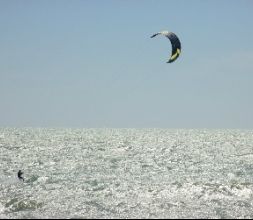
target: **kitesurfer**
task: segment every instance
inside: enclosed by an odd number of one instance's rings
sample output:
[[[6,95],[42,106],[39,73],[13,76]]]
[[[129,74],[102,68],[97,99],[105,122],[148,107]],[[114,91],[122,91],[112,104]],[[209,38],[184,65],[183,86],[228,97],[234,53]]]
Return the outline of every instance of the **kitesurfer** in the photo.
[[[17,176],[18,174],[18,177],[19,179],[24,181],[24,178],[22,177],[23,173],[21,170],[19,170]]]

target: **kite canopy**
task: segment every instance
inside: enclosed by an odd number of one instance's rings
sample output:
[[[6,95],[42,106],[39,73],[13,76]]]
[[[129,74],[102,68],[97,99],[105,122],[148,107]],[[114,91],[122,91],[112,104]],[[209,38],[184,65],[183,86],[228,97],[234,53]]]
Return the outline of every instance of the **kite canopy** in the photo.
[[[152,38],[158,35],[163,35],[167,37],[170,41],[172,46],[172,51],[170,59],[166,62],[169,63],[171,63],[175,61],[179,56],[181,52],[181,44],[179,39],[174,33],[166,31],[163,31],[159,32],[151,36],[151,38]]]

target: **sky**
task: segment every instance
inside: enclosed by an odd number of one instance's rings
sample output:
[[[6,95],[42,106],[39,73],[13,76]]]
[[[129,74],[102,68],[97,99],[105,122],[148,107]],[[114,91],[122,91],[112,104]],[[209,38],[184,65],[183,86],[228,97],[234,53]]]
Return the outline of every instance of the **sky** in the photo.
[[[0,0],[0,127],[55,127],[100,128],[164,128],[193,129],[197,128],[232,129],[253,129],[253,0],[134,0],[25,0]],[[174,63],[166,63],[171,53],[171,45],[168,39],[162,36],[150,38],[153,34],[165,30],[173,32],[181,39],[182,53]]]

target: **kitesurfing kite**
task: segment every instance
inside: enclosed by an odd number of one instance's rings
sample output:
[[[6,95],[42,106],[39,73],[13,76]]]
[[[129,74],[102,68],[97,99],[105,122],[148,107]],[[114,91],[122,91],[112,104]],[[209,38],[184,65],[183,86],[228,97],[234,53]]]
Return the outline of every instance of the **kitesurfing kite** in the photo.
[[[158,35],[163,35],[167,37],[170,41],[172,46],[172,51],[170,59],[166,62],[169,63],[171,63],[175,61],[179,56],[181,52],[181,44],[179,39],[174,33],[166,31],[163,31],[159,32],[151,36],[151,38],[152,38]]]

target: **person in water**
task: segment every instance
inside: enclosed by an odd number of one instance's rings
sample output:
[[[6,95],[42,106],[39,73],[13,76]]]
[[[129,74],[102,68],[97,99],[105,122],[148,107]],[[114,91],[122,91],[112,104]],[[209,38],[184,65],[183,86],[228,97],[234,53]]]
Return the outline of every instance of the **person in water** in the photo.
[[[24,178],[22,177],[23,173],[20,169],[18,172],[18,177],[19,179],[24,181]]]

